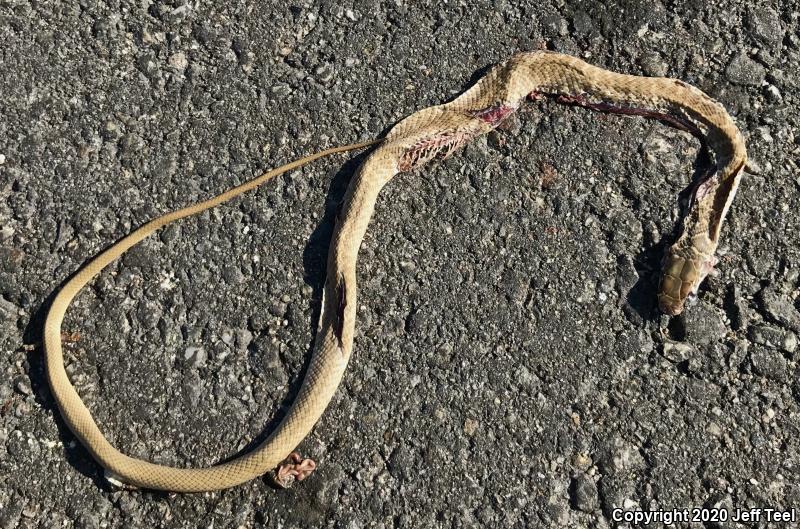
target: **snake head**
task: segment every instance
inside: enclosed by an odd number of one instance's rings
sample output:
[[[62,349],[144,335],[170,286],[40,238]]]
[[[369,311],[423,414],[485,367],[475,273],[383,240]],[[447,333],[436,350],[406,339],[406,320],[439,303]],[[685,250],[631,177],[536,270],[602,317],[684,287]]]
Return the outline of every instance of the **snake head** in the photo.
[[[696,294],[701,283],[711,271],[718,260],[714,255],[705,256],[695,252],[690,252],[692,256],[687,256],[686,252],[673,246],[665,257],[658,297],[660,310],[666,314],[672,316],[680,314],[684,309],[685,302],[691,296]]]

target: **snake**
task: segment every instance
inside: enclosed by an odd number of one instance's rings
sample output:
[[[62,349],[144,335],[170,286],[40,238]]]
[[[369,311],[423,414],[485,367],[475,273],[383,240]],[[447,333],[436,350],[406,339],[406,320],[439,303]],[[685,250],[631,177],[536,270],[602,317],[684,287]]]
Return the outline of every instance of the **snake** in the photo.
[[[743,136],[723,106],[699,89],[678,79],[621,74],[591,65],[579,58],[551,51],[539,50],[518,53],[493,67],[461,95],[447,103],[422,109],[397,122],[381,139],[330,148],[281,166],[216,196],[157,217],[124,236],[91,259],[63,283],[51,303],[44,326],[43,341],[48,383],[65,423],[109,477],[131,487],[189,493],[224,489],[270,474],[280,486],[306,478],[317,464],[301,457],[294,449],[308,436],[336,392],[353,351],[357,293],[356,276],[357,256],[381,190],[396,174],[419,169],[435,158],[447,158],[472,139],[492,131],[528,101],[546,98],[599,111],[647,117],[688,132],[697,137],[707,153],[706,168],[696,174],[679,224],[680,234],[665,252],[657,297],[659,310],[670,316],[682,313],[687,299],[696,295],[700,284],[718,262],[715,256],[723,223],[740,182],[747,158]],[[320,313],[309,365],[296,397],[280,422],[259,445],[248,452],[208,467],[184,468],[163,465],[125,455],[108,441],[66,374],[62,349],[62,322],[73,299],[89,282],[130,248],[163,226],[222,204],[287,171],[295,169],[321,157],[364,147],[372,148],[353,175],[337,211],[327,259]]]

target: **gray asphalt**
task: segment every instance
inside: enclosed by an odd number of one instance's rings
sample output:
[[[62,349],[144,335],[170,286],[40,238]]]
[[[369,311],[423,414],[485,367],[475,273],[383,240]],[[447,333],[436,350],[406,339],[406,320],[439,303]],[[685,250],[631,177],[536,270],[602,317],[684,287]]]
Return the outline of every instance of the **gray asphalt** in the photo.
[[[0,10],[0,528],[231,527],[335,528],[614,527],[614,510],[800,508],[797,338],[800,328],[799,112],[800,14],[791,2],[488,2],[273,2],[252,6],[235,2],[35,2],[4,0]],[[409,112],[453,98],[491,65],[520,50],[543,47],[580,56],[596,65],[632,74],[674,76],[701,88],[726,105],[742,129],[758,174],[746,174],[724,230],[718,273],[702,286],[698,301],[679,318],[660,317],[654,303],[660,260],[675,231],[679,193],[689,182],[700,151],[696,139],[657,122],[597,113],[547,102],[533,103],[510,125],[426,170],[396,177],[383,192],[360,255],[357,334],[353,359],[337,396],[301,450],[320,464],[314,476],[289,491],[275,491],[262,479],[222,492],[188,496],[115,490],[63,424],[45,382],[39,339],[46,304],[59,285],[93,254],[155,215],[223,190],[268,168],[328,146],[376,137]],[[228,457],[268,431],[291,401],[310,353],[333,215],[360,156],[337,156],[282,178],[225,207],[163,230],[126,256],[79,297],[66,318],[68,372],[105,433],[128,454],[172,465],[209,465]],[[680,527],[736,527],[731,522],[685,524]]]

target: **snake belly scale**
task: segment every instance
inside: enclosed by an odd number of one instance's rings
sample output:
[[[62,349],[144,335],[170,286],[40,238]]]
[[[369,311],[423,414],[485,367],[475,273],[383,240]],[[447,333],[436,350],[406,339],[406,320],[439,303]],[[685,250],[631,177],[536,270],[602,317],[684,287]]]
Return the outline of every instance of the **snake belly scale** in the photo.
[[[660,310],[671,315],[680,313],[688,296],[695,291],[716,262],[715,253],[726,213],[736,192],[747,157],[742,135],[723,107],[700,90],[678,80],[625,75],[595,67],[575,57],[551,52],[523,52],[494,67],[472,87],[449,103],[420,110],[395,125],[368,156],[352,178],[339,211],[330,246],[320,319],[311,361],[298,394],[283,420],[259,446],[238,458],[205,468],[174,468],[126,456],[108,442],[68,378],[62,358],[61,325],[69,305],[83,287],[132,246],[165,225],[223,203],[284,172],[329,154],[363,147],[377,142],[368,142],[329,149],[278,168],[215,197],[156,218],[126,236],[89,261],[61,287],[50,308],[45,322],[44,344],[48,382],[66,424],[103,468],[122,482],[136,487],[181,492],[196,492],[228,488],[272,471],[282,464],[318,421],[337,389],[352,352],[356,310],[356,258],[381,189],[398,172],[414,170],[438,156],[448,156],[472,138],[492,130],[529,98],[552,96],[558,100],[599,110],[656,118],[697,135],[710,153],[710,168],[695,185],[679,238],[666,253],[658,297]],[[302,478],[314,468],[296,460],[284,464],[290,474]]]

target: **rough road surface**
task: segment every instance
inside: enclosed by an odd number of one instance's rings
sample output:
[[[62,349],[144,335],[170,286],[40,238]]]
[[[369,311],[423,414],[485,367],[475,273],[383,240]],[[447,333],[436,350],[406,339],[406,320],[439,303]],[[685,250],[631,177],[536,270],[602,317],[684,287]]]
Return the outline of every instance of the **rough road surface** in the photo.
[[[800,509],[800,383],[797,376],[800,276],[800,131],[800,15],[792,2],[510,2],[272,2],[254,7],[231,2],[36,2],[0,0],[0,528],[236,527],[333,528],[612,527],[618,507],[629,511],[715,507],[729,513],[752,508]],[[698,302],[678,318],[660,317],[654,305],[659,262],[679,214],[676,196],[690,180],[699,146],[692,137],[658,123],[537,101],[499,131],[429,169],[395,177],[382,196],[359,258],[359,313],[354,357],[335,400],[301,450],[320,464],[314,476],[289,491],[275,491],[263,479],[217,494],[178,495],[114,490],[59,418],[42,372],[40,332],[49,297],[88,257],[153,216],[223,190],[268,168],[328,146],[376,137],[406,114],[453,98],[487,67],[521,49],[540,47],[575,54],[599,66],[633,74],[673,76],[696,85],[725,104],[741,127],[760,175],[746,174],[724,232],[719,273],[705,283]],[[127,453],[172,465],[208,465],[226,458],[269,429],[291,399],[309,357],[333,213],[360,158],[339,156],[286,176],[234,203],[166,229],[137,248],[79,297],[64,323],[68,371],[107,436]],[[731,522],[690,527],[736,527]]]

